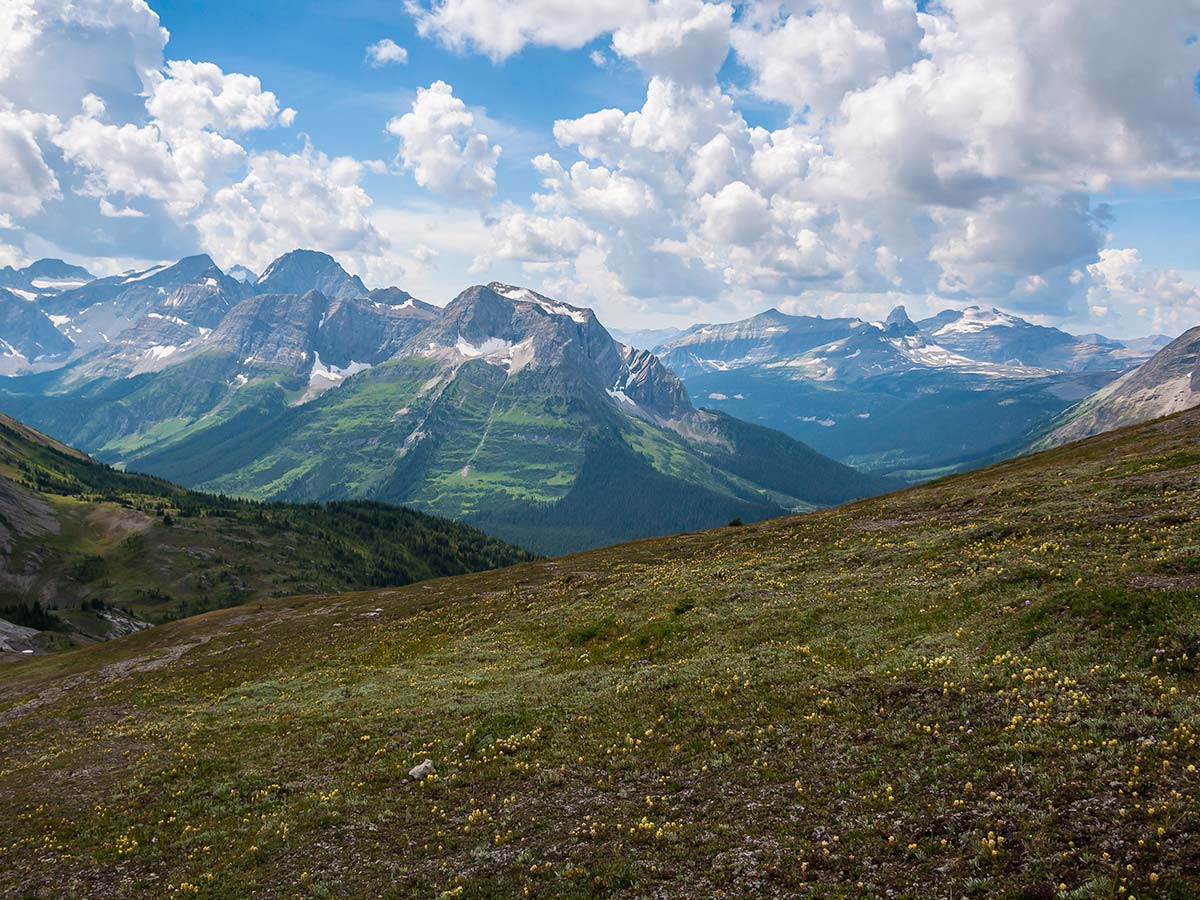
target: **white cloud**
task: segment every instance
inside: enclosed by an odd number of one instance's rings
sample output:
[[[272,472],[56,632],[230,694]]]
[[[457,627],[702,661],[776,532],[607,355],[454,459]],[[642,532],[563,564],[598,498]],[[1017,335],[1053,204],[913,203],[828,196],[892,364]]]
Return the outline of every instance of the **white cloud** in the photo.
[[[359,183],[364,171],[360,162],[348,157],[330,158],[308,147],[296,154],[268,152],[250,156],[248,173],[241,181],[218,190],[212,202],[195,221],[205,246],[220,263],[237,261],[258,270],[281,253],[297,247],[316,247],[333,254],[341,254],[360,267],[363,259],[381,254],[386,242],[367,214],[373,202]]]
[[[710,241],[747,247],[751,246],[764,237],[771,227],[771,220],[768,202],[761,194],[741,181],[733,181],[722,187],[718,193],[701,197],[699,204],[703,219],[703,231]]]
[[[612,46],[618,54],[634,61],[648,74],[670,78],[679,83],[705,82],[714,77],[729,51],[729,36],[733,10],[729,3],[707,3],[702,0],[660,0],[645,11],[642,17],[622,25],[613,35]]]
[[[1159,270],[1146,267],[1137,249],[1102,249],[1097,261],[1086,268],[1086,276],[1091,282],[1087,292],[1089,309],[1093,317],[1102,321],[1109,319],[1132,319],[1141,330],[1174,335],[1200,322],[1200,289],[1176,270]]]
[[[496,192],[495,169],[502,147],[491,144],[487,136],[476,129],[475,117],[462,100],[454,96],[452,85],[437,80],[427,88],[419,88],[410,112],[388,121],[386,130],[401,141],[397,161],[411,172],[419,185],[435,193],[453,197],[483,200]]]
[[[112,125],[86,115],[78,115],[52,139],[68,161],[85,174],[84,183],[76,192],[100,200],[117,196],[150,198],[167,204],[175,213],[182,214],[192,210],[205,196],[207,187],[203,180],[185,177],[177,166],[170,149],[155,126]]]
[[[1108,188],[1200,179],[1200,108],[1192,81],[1200,63],[1200,7],[1192,0],[1162,0],[1134,8],[1117,0],[940,0],[919,11],[914,0],[602,0],[411,0],[407,6],[424,36],[501,61],[528,46],[580,48],[600,67],[625,59],[646,75],[645,102],[554,122],[554,149],[469,107],[442,80],[420,90],[411,108],[386,126],[398,142],[396,163],[432,194],[416,214],[374,208],[363,184],[383,164],[318,151],[255,153],[247,132],[291,125],[296,114],[252,74],[225,72],[213,63],[164,60],[167,33],[144,0],[0,0],[0,219],[9,256],[73,240],[98,255],[100,234],[125,256],[151,255],[145,247],[124,247],[125,234],[167,234],[181,247],[191,239],[222,257],[259,265],[283,249],[307,243],[338,253],[379,281],[411,277],[442,292],[470,266],[497,276],[514,269],[577,302],[593,302],[610,314],[729,315],[768,306],[829,311],[904,302],[914,309],[973,297],[1056,320],[1104,322],[1135,331],[1196,316],[1194,288],[1181,273],[1149,269],[1129,251],[1103,250],[1107,213],[1096,194]],[[495,197],[499,141],[533,163],[542,184],[524,204],[506,203],[483,221],[477,212]],[[790,115],[783,128],[750,127],[739,110],[765,102],[783,104]],[[372,66],[404,62],[405,49],[386,37],[367,49]],[[718,80],[731,47],[748,74],[748,89]],[[91,198],[94,220],[82,224],[73,194]],[[452,226],[426,239],[441,209]]]
[[[211,129],[217,132],[243,132],[270,127],[277,124],[290,125],[295,113],[292,109],[280,109],[276,94],[264,90],[258,77],[237,73],[225,73],[213,63],[173,60],[166,63],[165,76],[158,79],[146,103],[147,110],[163,130],[197,131]]]
[[[59,181],[44,159],[39,141],[44,139],[57,128],[57,120],[26,110],[5,109],[0,105],[0,214],[26,216],[40,211],[46,201],[60,197]]]
[[[797,112],[809,112],[817,121],[836,112],[846,93],[869,86],[876,78],[891,74],[915,60],[921,36],[915,5],[910,2],[881,2],[877,0],[822,0],[804,3],[752,3],[733,32],[733,45],[742,61],[754,74],[754,91],[761,97],[788,105]]]
[[[406,8],[415,19],[420,36],[434,39],[455,50],[475,49],[496,61],[504,60],[531,44],[567,48],[580,47],[599,35],[610,32],[643,13],[648,4],[645,0],[591,0],[583,4],[575,0],[428,0],[407,0]]]
[[[390,65],[407,63],[408,53],[406,49],[400,46],[391,38],[384,38],[367,47],[366,56],[367,62],[373,67],[378,68]]]
[[[149,92],[159,77],[163,49],[168,37],[157,16],[143,0],[8,0],[0,5],[0,94],[16,105],[63,118],[75,112],[83,95],[124,96],[134,106],[138,92]]]
[[[1136,14],[1115,0],[1016,0],[1007,4],[945,0],[920,13],[910,0],[816,0],[744,3],[732,28],[725,4],[666,0],[647,4],[613,30],[613,51],[637,63],[649,76],[645,102],[639,110],[603,109],[553,126],[561,151],[534,159],[545,179],[531,210],[511,208],[495,225],[494,255],[524,261],[528,270],[578,298],[601,281],[606,292],[681,312],[715,300],[732,305],[751,295],[773,304],[820,296],[983,298],[1026,312],[1070,319],[1086,309],[1086,285],[1070,276],[1097,259],[1109,213],[1089,195],[1112,184],[1200,177],[1200,109],[1192,85],[1200,50],[1187,36],[1200,31],[1200,8],[1187,0],[1169,0]],[[792,108],[793,123],[775,130],[748,126],[716,78],[730,40],[751,74],[754,94]],[[557,260],[547,238],[570,221],[585,226]]]

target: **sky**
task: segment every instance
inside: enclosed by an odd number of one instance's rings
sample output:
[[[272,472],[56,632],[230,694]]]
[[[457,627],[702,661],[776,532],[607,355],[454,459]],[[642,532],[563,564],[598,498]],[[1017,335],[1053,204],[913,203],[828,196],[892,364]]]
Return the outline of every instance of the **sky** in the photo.
[[[900,303],[915,317],[970,304],[995,306],[1045,324],[1121,337],[1179,332],[1200,322],[1200,41],[1200,4],[1193,0],[921,0],[590,0],[273,0],[0,0],[0,266],[55,255],[105,274],[207,251],[224,268],[240,263],[260,272],[275,256],[300,246],[329,252],[373,287],[393,284],[440,305],[469,285],[501,279],[595,310],[609,325],[635,329],[737,319],[767,309],[879,319]]]

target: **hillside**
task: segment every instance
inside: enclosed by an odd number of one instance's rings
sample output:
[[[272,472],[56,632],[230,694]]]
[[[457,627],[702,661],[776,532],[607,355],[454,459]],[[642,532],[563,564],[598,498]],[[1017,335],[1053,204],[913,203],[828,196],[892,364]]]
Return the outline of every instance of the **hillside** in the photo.
[[[526,289],[497,283],[469,287],[442,310],[394,289],[347,297],[365,288],[328,256],[298,250],[277,260],[253,287],[210,277],[205,259],[187,260],[127,283],[89,285],[87,298],[119,290],[121,307],[143,315],[119,337],[57,370],[0,383],[0,408],[105,460],[211,492],[258,499],[299,502],[363,499],[402,504],[467,522],[539,552],[560,553],[637,538],[770,517],[883,492],[892,483],[859,473],[784,435],[694,407],[682,383],[651,354],[616,342],[591,310],[566,305]],[[179,284],[174,293],[143,290],[141,282]],[[263,288],[293,293],[257,293],[237,300],[240,291]],[[75,290],[52,299],[65,308]],[[212,313],[203,326],[196,317],[200,309]]]
[[[1200,326],[1191,329],[1158,351],[1150,360],[1073,406],[1050,424],[1048,432],[1035,444],[1038,449],[1058,445],[1116,428],[1138,423],[1200,405]]]
[[[34,660],[0,672],[0,892],[18,896],[159,897],[598,897],[1193,898],[1200,890],[1200,681],[1200,412],[1195,411],[893,495],[761,525],[651,540],[495,572],[357,594],[288,598],[207,614],[52,659]],[[418,782],[409,770],[428,758],[434,775]]]
[[[0,620],[40,630],[13,640],[8,624],[0,632],[0,650],[47,649],[103,638],[205,610],[286,594],[400,584],[526,561],[530,555],[468,527],[408,510],[365,502],[299,506],[253,503],[190,492],[158,479],[115,471],[6,417],[0,416]]]

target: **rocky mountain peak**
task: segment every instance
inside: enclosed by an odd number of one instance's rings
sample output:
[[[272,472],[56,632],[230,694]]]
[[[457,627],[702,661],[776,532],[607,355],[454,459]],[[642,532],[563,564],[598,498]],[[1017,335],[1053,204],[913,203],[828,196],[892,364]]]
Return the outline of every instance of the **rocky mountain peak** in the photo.
[[[282,255],[271,263],[254,284],[255,293],[264,294],[288,294],[301,295],[311,291],[317,291],[329,298],[344,297],[364,297],[369,293],[362,281],[356,275],[351,275],[327,253],[309,250],[299,249]]]
[[[889,314],[885,322],[885,329],[890,336],[900,337],[918,334],[919,329],[909,316],[904,305],[897,305]]]

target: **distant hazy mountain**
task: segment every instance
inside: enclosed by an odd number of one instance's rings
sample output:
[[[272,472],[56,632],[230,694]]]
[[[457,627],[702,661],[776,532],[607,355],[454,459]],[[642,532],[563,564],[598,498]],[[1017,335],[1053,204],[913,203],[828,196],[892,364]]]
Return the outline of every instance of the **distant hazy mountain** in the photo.
[[[1200,326],[1191,329],[1170,343],[1142,365],[1098,391],[1067,411],[1051,425],[1051,430],[1034,445],[1039,449],[1066,443],[1106,431],[1143,422],[1200,405]]]
[[[683,329],[673,328],[626,330],[614,328],[608,328],[610,334],[620,342],[637,349],[648,350],[652,351],[661,345],[670,341],[682,334]]]
[[[47,258],[38,260],[28,266],[18,269],[8,266],[0,269],[0,287],[21,289],[36,294],[43,292],[78,287],[92,280],[94,276],[83,267],[69,264],[59,259]]]
[[[259,275],[250,269],[242,265],[235,265],[226,270],[226,274],[231,278],[244,283],[252,284],[258,280]]]
[[[658,349],[665,363],[680,374],[696,402],[788,433],[830,456],[876,471],[920,477],[988,461],[1023,447],[1029,433],[1147,357],[1152,340],[1125,343],[1095,335],[1081,338],[998,311],[974,307],[947,311],[915,324],[900,306],[881,324],[856,319],[792,316],[773,310],[736,323],[694,326]]]
[[[921,333],[936,344],[974,360],[1062,372],[1112,368],[1128,361],[1144,358],[1141,351],[1131,349],[1121,342],[1094,335],[1081,338],[1051,327],[1035,325],[1015,316],[995,310],[972,306],[962,310],[948,310],[916,324]]]
[[[641,536],[754,519],[860,496],[887,488],[777,432],[693,407],[683,386],[652,354],[616,342],[591,313],[514,286],[475,286],[439,310],[396,288],[370,292],[326,255],[298,251],[277,259],[251,287],[214,270],[207,256],[100,282],[52,298],[57,316],[90,337],[89,348],[55,371],[4,380],[0,406],[36,426],[108,460],[215,491],[272,499],[317,500],[352,497],[402,502],[465,520],[533,548],[558,551]],[[94,323],[100,314],[120,327],[99,337]],[[277,285],[297,292],[263,293]]]

